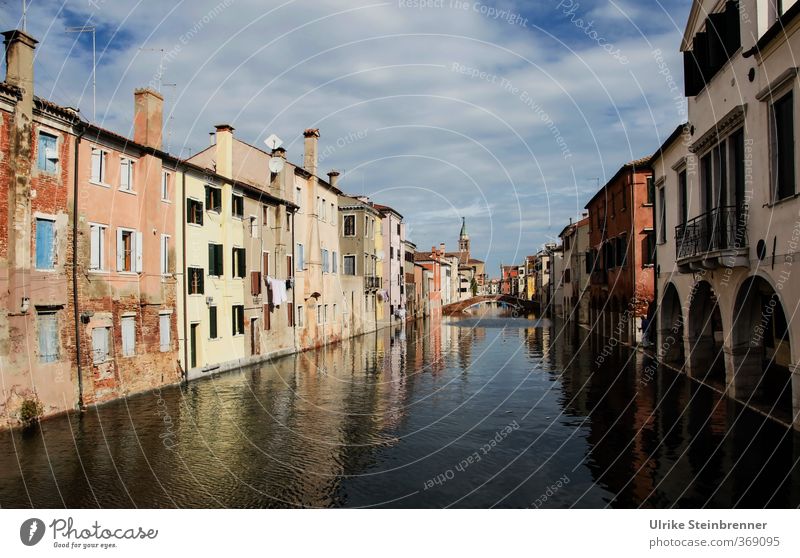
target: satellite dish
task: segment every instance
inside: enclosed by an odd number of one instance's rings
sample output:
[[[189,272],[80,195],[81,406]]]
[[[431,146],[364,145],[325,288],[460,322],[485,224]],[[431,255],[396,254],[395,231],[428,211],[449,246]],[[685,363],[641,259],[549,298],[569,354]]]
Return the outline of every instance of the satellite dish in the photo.
[[[275,150],[282,145],[282,141],[279,137],[272,133],[269,137],[264,140],[265,145],[271,150]]]
[[[285,160],[281,157],[272,157],[269,162],[269,166],[270,172],[277,174],[281,172],[285,164]]]

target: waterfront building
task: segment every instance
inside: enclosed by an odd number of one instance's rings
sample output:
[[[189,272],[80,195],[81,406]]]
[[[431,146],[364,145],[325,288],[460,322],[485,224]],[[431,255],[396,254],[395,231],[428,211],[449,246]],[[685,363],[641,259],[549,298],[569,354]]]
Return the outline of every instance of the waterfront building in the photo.
[[[419,264],[424,270],[423,284],[425,284],[423,296],[427,294],[426,301],[428,308],[426,315],[436,319],[442,317],[443,268],[447,266],[443,261],[444,251],[433,246],[430,252],[417,252],[415,255],[415,263]]]
[[[383,262],[380,255],[383,251],[382,228],[382,214],[365,198],[340,195],[338,199],[340,218],[340,243],[342,263],[340,277],[342,289],[349,304],[349,319],[352,324],[350,329],[353,335],[375,330],[385,319],[384,307],[387,303],[379,293],[383,290]]]
[[[382,218],[381,224],[384,245],[383,286],[389,305],[387,319],[392,320],[400,317],[403,313],[405,302],[404,255],[405,225],[401,214],[389,206],[374,203],[375,208],[380,211]]]
[[[685,60],[689,126],[655,155],[653,162],[659,181],[657,212],[659,223],[659,345],[669,343],[662,357],[675,363],[683,353],[688,361],[685,371],[695,379],[722,386],[728,395],[758,408],[800,429],[800,376],[798,372],[800,333],[793,320],[800,297],[800,283],[791,277],[798,243],[797,215],[800,211],[796,138],[798,85],[793,53],[800,47],[800,4],[753,0],[722,3],[695,0],[692,6],[681,47]]]
[[[526,277],[524,294],[520,297],[531,301],[535,300],[536,286],[536,256],[526,256],[525,263],[525,279]]]
[[[589,220],[587,216],[575,223],[571,223],[563,229],[560,235],[564,252],[563,289],[563,315],[581,324],[588,325],[589,321],[589,277],[592,269],[587,265],[589,248]]]
[[[654,192],[649,158],[628,162],[593,196],[586,206],[590,225],[590,255],[592,272],[590,290],[591,321],[593,330],[608,338],[612,337],[621,342],[634,344],[641,341],[642,321],[646,319],[653,296],[654,235],[653,226],[653,204]]]
[[[420,316],[422,295],[421,290],[421,284],[417,284],[417,278],[415,274],[415,267],[414,256],[417,250],[414,243],[406,239],[404,242],[404,250],[403,271],[405,283],[405,294],[406,298],[405,305],[407,319],[413,319]]]

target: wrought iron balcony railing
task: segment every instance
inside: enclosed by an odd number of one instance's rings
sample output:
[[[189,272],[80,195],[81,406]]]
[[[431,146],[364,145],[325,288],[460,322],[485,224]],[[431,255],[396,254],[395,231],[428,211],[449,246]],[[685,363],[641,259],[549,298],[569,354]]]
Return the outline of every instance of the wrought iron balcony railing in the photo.
[[[741,250],[748,248],[747,225],[748,206],[723,206],[712,210],[676,227],[676,256],[678,261],[707,255],[713,256],[720,252]]]

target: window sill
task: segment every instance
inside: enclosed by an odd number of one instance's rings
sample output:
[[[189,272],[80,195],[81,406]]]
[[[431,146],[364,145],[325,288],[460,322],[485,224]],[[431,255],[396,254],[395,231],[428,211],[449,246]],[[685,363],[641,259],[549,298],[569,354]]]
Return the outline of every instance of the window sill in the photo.
[[[169,199],[166,199],[162,198],[161,201],[163,203],[171,204],[173,202]]]
[[[194,227],[201,228],[203,227],[203,225],[198,223],[187,222],[187,225]]]
[[[36,267],[33,269],[37,272],[44,273],[56,273],[60,271],[55,268],[40,268]]]
[[[763,205],[762,207],[767,208],[772,208],[786,203],[794,200],[800,197],[800,191],[790,196],[773,201]]]
[[[109,275],[110,271],[109,270],[95,269],[91,269],[87,272],[89,272],[89,274],[102,275]]]
[[[109,189],[112,187],[110,185],[102,182],[90,180],[89,182],[90,184]]]
[[[128,190],[120,188],[118,190],[119,192],[131,195],[137,195],[137,192],[133,190]]]

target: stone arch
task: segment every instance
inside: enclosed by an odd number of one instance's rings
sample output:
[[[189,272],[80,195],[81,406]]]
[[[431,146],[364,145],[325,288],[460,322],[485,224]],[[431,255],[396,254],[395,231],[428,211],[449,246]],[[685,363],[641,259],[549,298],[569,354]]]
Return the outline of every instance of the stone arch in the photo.
[[[657,352],[660,360],[670,365],[683,367],[685,359],[684,336],[684,318],[678,291],[673,282],[668,282],[665,287],[661,301],[659,313],[657,320],[658,342],[658,348]]]
[[[790,326],[782,300],[770,280],[760,275],[753,275],[745,279],[740,285],[735,298],[733,313],[728,386],[730,395],[764,407],[766,411],[791,422],[793,416],[792,399],[792,352]]]
[[[708,281],[699,281],[693,288],[689,301],[688,318],[684,326],[686,362],[687,373],[693,377],[723,387],[726,380],[723,346],[724,338],[721,314],[716,294]]]

